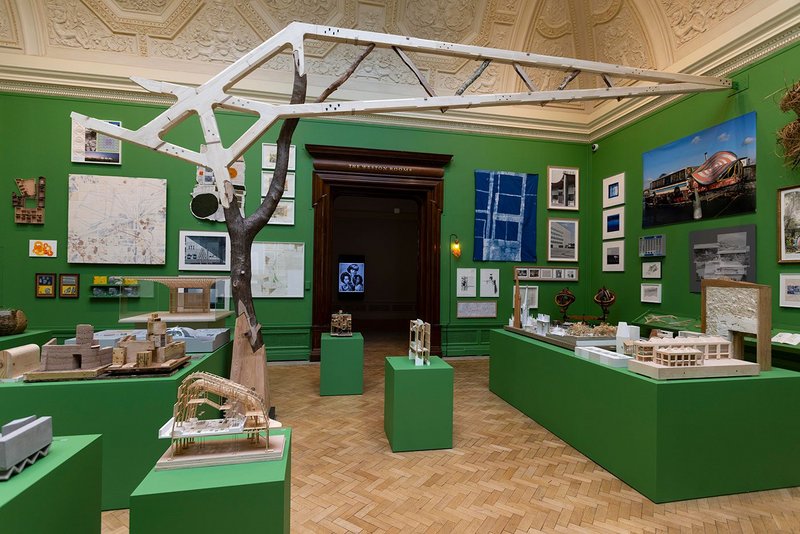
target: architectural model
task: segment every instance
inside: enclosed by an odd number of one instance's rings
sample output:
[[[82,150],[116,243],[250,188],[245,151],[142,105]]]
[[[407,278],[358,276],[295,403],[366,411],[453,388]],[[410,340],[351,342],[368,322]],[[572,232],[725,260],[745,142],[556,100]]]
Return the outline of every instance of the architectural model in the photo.
[[[196,467],[279,459],[283,456],[284,437],[280,435],[269,436],[270,422],[264,400],[252,390],[230,380],[206,372],[196,372],[187,376],[179,387],[172,417],[159,429],[159,438],[172,440],[171,446],[156,464],[156,470],[189,467]],[[202,417],[204,407],[222,411],[222,418],[208,419]],[[214,437],[221,439],[205,439]]]
[[[215,288],[220,282],[224,283],[228,281],[228,277],[209,276],[143,277],[138,276],[138,281],[151,281],[167,287],[169,291],[169,302],[167,310],[157,311],[158,315],[163,321],[172,322],[213,322],[233,314],[228,309],[216,309],[210,304],[221,295],[215,294]],[[119,322],[126,323],[142,323],[148,321],[151,313],[146,313],[123,318]]]
[[[72,345],[57,345],[55,337],[41,347],[41,365],[38,371],[29,372],[24,375],[24,381],[70,380],[74,379],[95,378],[112,363],[112,348],[101,348],[94,336],[93,325],[79,324],[76,329],[76,343]]]
[[[629,359],[631,361],[631,356],[594,346],[576,346],[574,351],[576,355],[582,358],[587,359],[612,367],[623,368],[627,368]]]
[[[346,314],[341,310],[338,311],[340,312],[332,314],[331,319],[331,329],[330,336],[352,336],[352,318],[350,313]]]
[[[52,418],[48,416],[38,418],[34,415],[9,422],[0,429],[0,481],[5,481],[48,454],[52,440]]]
[[[20,378],[26,373],[38,369],[40,365],[40,349],[38,345],[34,344],[27,344],[21,346],[0,350],[0,380],[11,380]]]
[[[12,205],[14,209],[14,222],[18,224],[44,224],[45,208],[45,178],[40,176],[38,179],[15,179],[16,184],[20,194],[12,192]],[[35,200],[35,207],[27,207],[27,201],[30,199]]]
[[[170,372],[177,368],[190,359],[186,354],[186,344],[181,341],[174,341],[172,337],[167,331],[167,324],[160,319],[157,313],[152,313],[147,323],[147,331],[145,340],[140,340],[134,335],[127,336],[119,340],[113,350],[112,364],[107,371],[113,374],[140,373],[144,371],[153,372]]]
[[[429,365],[430,349],[430,341],[431,327],[429,323],[425,322],[420,319],[410,320],[409,341],[409,359],[414,359],[416,365]]]

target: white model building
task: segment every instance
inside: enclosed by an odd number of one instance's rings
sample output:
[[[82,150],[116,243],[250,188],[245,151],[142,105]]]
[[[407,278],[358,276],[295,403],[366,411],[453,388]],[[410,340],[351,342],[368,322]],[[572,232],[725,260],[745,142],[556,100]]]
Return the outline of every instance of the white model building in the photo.
[[[422,365],[429,365],[430,349],[430,337],[431,327],[429,323],[425,322],[420,319],[410,320],[409,341],[409,359],[414,359],[417,366]]]

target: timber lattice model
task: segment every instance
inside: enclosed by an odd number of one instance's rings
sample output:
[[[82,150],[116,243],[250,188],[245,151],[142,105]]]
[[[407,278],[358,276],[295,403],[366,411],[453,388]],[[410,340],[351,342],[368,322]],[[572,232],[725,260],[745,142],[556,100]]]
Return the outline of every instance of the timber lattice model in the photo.
[[[339,312],[331,315],[331,327],[330,336],[347,337],[352,336],[352,315],[339,310]]]

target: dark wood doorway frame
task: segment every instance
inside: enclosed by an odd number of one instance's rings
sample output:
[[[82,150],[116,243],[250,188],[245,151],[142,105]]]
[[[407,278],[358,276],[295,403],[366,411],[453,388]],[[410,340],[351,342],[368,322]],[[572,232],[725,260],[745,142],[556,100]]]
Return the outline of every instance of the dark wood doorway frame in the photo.
[[[331,256],[333,200],[339,195],[380,196],[393,196],[415,199],[419,207],[417,310],[419,317],[431,324],[431,352],[441,354],[440,300],[441,218],[443,207],[444,168],[453,155],[314,145],[305,145],[313,160],[312,203],[314,207],[313,286],[311,360],[319,361],[321,333],[329,331],[332,296],[334,288],[334,268]]]

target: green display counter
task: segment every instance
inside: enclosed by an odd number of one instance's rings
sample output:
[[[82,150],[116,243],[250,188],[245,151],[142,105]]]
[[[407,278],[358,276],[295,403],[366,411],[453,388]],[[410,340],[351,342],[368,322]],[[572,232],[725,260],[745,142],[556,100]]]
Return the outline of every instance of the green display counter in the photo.
[[[178,386],[185,376],[194,371],[205,371],[224,376],[229,374],[232,343],[228,343],[214,352],[192,361],[185,367],[170,376],[31,383],[0,383],[0,421],[8,421],[33,414],[53,416],[53,434],[62,435],[85,434],[103,434],[104,445],[102,469],[102,510],[128,508],[129,495],[155,463],[167,447],[157,436],[158,429],[171,417]]]
[[[320,396],[335,395],[359,395],[363,393],[363,351],[364,341],[361,333],[355,333],[351,336],[332,336],[324,332],[321,337],[320,388]]]
[[[405,356],[385,358],[385,382],[384,427],[392,451],[397,452],[452,448],[453,440],[453,368],[437,356],[430,356],[430,366],[415,366],[414,361]]]
[[[490,335],[490,390],[595,462],[656,503],[794,486],[800,485],[800,411],[800,373],[776,368],[753,377],[660,381],[579,358],[567,350],[502,330],[493,330]]]
[[[101,533],[101,515],[100,511],[102,438],[98,435],[76,435],[54,438],[48,455],[5,482],[0,483],[0,532],[6,533],[67,534]]]
[[[15,347],[28,344],[36,344],[40,346],[44,344],[55,336],[52,330],[37,330],[29,329],[20,334],[9,335],[5,336],[0,336],[0,350],[4,350]]]
[[[165,470],[151,470],[130,497],[130,534],[174,534],[180,532],[196,534],[213,534],[235,532],[290,533],[291,464],[291,429],[271,429],[270,434],[283,434],[286,439],[283,458],[279,460],[232,465]]]

